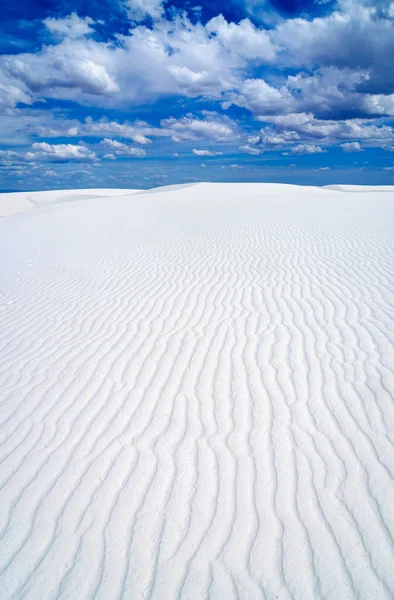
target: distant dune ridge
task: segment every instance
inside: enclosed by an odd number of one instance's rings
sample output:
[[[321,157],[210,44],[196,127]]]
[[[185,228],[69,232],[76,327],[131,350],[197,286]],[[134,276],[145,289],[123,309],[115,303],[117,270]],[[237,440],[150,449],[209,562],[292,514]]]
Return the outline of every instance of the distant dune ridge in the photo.
[[[269,184],[200,184],[143,192],[132,190],[85,190],[0,195],[0,375],[0,599],[70,599],[241,600],[392,599],[394,595],[394,426],[393,277],[394,189],[339,186],[324,188]]]
[[[78,189],[76,190],[61,190],[37,192],[17,192],[0,194],[0,216],[6,216],[23,212],[33,208],[40,208],[44,206],[56,204],[103,197],[107,197],[130,194],[135,190],[119,189]]]

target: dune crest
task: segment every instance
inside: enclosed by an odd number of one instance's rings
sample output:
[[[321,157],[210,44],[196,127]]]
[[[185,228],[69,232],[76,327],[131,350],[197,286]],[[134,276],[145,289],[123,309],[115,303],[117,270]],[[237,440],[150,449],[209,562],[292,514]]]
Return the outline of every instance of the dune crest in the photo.
[[[78,189],[76,190],[59,190],[39,192],[13,192],[0,194],[0,217],[12,215],[25,212],[34,208],[42,208],[47,206],[97,198],[127,195],[140,190],[114,189]]]

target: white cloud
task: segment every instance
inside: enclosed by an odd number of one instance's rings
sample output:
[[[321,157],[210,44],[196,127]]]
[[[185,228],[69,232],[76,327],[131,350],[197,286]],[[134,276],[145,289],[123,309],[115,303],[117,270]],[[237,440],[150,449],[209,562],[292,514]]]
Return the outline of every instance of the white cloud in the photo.
[[[360,152],[362,149],[359,143],[360,142],[350,142],[341,144],[342,151],[349,152]]]
[[[289,91],[284,88],[278,89],[270,85],[262,79],[247,79],[239,86],[239,92],[233,92],[228,95],[228,99],[223,104],[224,107],[228,107],[233,104],[243,107],[257,114],[265,113],[266,114],[281,112],[285,112],[292,107],[293,100]]]
[[[268,31],[255,27],[249,19],[244,19],[237,24],[227,22],[223,16],[219,15],[208,22],[205,30],[209,33],[214,33],[224,49],[232,56],[237,58],[241,57],[258,63],[263,62],[269,63],[275,60],[276,54],[276,46],[272,43]]]
[[[228,166],[223,166],[220,168],[225,169],[240,170],[244,169],[244,166],[234,163],[235,164],[231,164]]]
[[[141,148],[137,147],[131,147],[127,145],[116,140],[105,138],[101,143],[107,148],[112,151],[115,155],[120,156],[128,156],[141,158],[147,155],[146,151]]]
[[[224,154],[221,152],[213,151],[202,149],[193,149],[192,152],[197,156],[209,156],[211,157],[220,155]]]
[[[94,161],[97,159],[96,154],[86,147],[82,145],[62,144],[49,144],[46,142],[39,142],[32,145],[33,152],[28,152],[25,157],[29,160],[41,159],[58,162],[69,161]]]
[[[14,162],[19,159],[20,155],[16,152],[11,150],[0,150],[0,162],[3,163],[9,163]]]
[[[45,25],[52,34],[59,37],[59,43],[44,46],[39,52],[2,56],[0,60],[0,70],[9,85],[17,86],[28,98],[47,97],[69,99],[91,104],[111,106],[129,105],[168,94],[181,94],[192,98],[199,95],[220,99],[223,91],[229,90],[240,85],[240,71],[255,61],[259,64],[273,61],[276,50],[265,30],[256,28],[249,20],[243,20],[240,24],[229,23],[222,17],[216,17],[204,25],[190,22],[185,16],[178,13],[172,20],[158,19],[151,29],[141,24],[133,27],[129,34],[118,35],[116,43],[99,42],[89,35],[97,24],[89,18],[82,19],[74,14],[62,19],[45,19]],[[136,14],[148,14],[157,18],[161,13],[161,3],[154,0],[129,0],[129,7]]]
[[[63,18],[46,18],[43,22],[50,33],[62,37],[68,37],[71,39],[75,39],[83,37],[92,33],[94,30],[91,26],[95,21],[89,17],[81,18],[75,13],[72,14]]]
[[[249,136],[247,139],[248,144],[254,145],[258,143],[260,141],[260,137],[259,135],[255,135],[253,136]]]
[[[113,77],[109,72],[107,66],[100,61],[100,55],[95,55],[90,46],[79,40],[68,40],[58,45],[45,47],[42,51],[36,54],[22,54],[0,57],[0,67],[9,79],[19,83],[24,94],[31,99],[38,98],[42,95],[55,98],[74,99],[81,95],[102,96],[110,96],[119,92],[120,88]],[[95,42],[86,42],[86,43],[94,46]]]
[[[104,155],[103,158],[109,160],[116,160],[116,156],[115,155],[111,153],[108,153]]]
[[[291,143],[300,139],[300,135],[298,132],[290,130],[283,130],[279,132],[272,128],[268,127],[261,130],[261,143],[265,145],[274,146],[281,146],[285,144]]]
[[[368,70],[368,76],[363,85],[364,91],[370,91],[374,93],[387,93],[394,82],[394,77],[391,67],[391,57],[394,53],[394,38],[392,30],[392,21],[389,13],[378,10],[376,6],[363,6],[360,0],[343,0],[337,4],[337,10],[326,16],[309,20],[303,18],[289,19],[272,31],[271,40],[281,47],[281,60],[288,64],[308,66],[333,66],[355,70]]]
[[[368,71],[353,71],[347,68],[325,67],[317,70],[312,74],[302,71],[295,75],[288,76],[281,84],[275,87],[263,79],[247,79],[239,85],[237,91],[232,91],[226,94],[223,107],[227,108],[232,104],[245,108],[258,116],[276,115],[281,114],[313,113],[321,116],[326,119],[332,117],[337,118],[339,113],[345,112],[356,115],[364,114],[368,116],[387,115],[394,115],[394,95],[373,95],[360,92],[359,88],[369,78]]]
[[[143,121],[127,122],[121,123],[105,119],[95,120],[88,117],[84,123],[58,120],[57,124],[52,122],[49,127],[42,124],[34,129],[35,133],[42,136],[78,136],[104,137],[115,136],[133,140],[137,144],[143,145],[150,144],[152,137],[161,138],[175,138],[175,141],[187,141],[205,139],[209,140],[226,141],[238,137],[237,123],[226,116],[210,111],[203,111],[197,116],[189,113],[185,116],[177,119],[172,117],[162,120],[159,127],[154,127]]]
[[[151,17],[156,19],[160,17],[163,13],[163,0],[126,0],[125,3],[126,7],[129,9],[129,13],[131,17],[137,20],[142,20],[147,14]]]
[[[317,68],[313,73],[309,71],[301,71],[295,75],[290,75],[279,84],[274,85],[263,79],[252,78],[245,79],[235,90],[224,94],[225,100],[222,105],[226,108],[233,104],[243,107],[257,115],[273,115],[291,113],[306,113],[311,112],[326,119],[331,118],[337,119],[340,114],[346,113],[355,117],[362,115],[370,117],[383,116],[394,116],[394,94],[380,93],[369,93],[365,86],[370,80],[371,75],[369,69],[354,69],[344,66],[339,67],[334,65]],[[391,87],[392,91],[394,84],[394,78]]]
[[[310,154],[321,153],[325,151],[319,146],[316,146],[311,144],[301,144],[294,147],[290,150],[292,154],[302,155],[303,154]]]
[[[260,149],[257,148],[253,146],[247,144],[240,146],[239,150],[240,149],[243,152],[253,155],[258,155],[261,153]]]
[[[2,83],[0,79],[0,113],[1,113],[8,109],[15,107],[19,103],[25,104],[27,105],[32,104],[32,100],[30,96],[18,87],[12,84],[9,79],[6,83]]]
[[[109,106],[128,106],[169,94],[178,94],[190,97],[202,96],[223,101],[225,108],[234,103],[259,115],[312,112],[325,118],[348,111],[358,115],[394,115],[394,74],[391,63],[394,47],[391,11],[386,7],[379,8],[351,0],[341,0],[332,14],[313,19],[280,19],[271,29],[257,28],[248,18],[236,23],[227,22],[221,14],[204,24],[190,22],[183,13],[174,12],[171,21],[163,17],[163,3],[159,0],[124,0],[133,17],[139,19],[149,15],[154,19],[152,28],[136,23],[128,33],[117,37],[116,43],[96,41],[91,35],[97,23],[88,17],[82,18],[74,13],[61,19],[46,18],[44,24],[56,43],[45,46],[37,53],[23,53],[0,57],[0,108],[14,106],[18,102],[30,103],[41,98],[62,98],[87,104]],[[253,77],[253,68],[272,63],[278,66],[295,66],[305,70],[278,83]],[[256,10],[257,2],[249,0]]]
[[[219,141],[227,141],[237,136],[236,126],[235,122],[225,116],[220,116],[219,114],[206,111],[203,111],[204,118],[200,119],[192,115],[188,115],[178,119],[172,117],[161,120],[161,127],[163,132],[171,135],[174,141],[188,141],[200,139],[213,139]]]
[[[270,26],[276,25],[284,20],[276,10],[272,10],[272,5],[270,0],[241,0],[241,4],[245,7],[245,9],[254,19],[259,20]]]
[[[373,95],[363,95],[362,105],[367,114],[378,115],[385,115],[394,116],[394,94],[377,94]]]
[[[346,140],[363,139],[369,143],[381,146],[384,140],[388,141],[394,138],[394,132],[392,127],[375,123],[371,120],[359,119],[340,120],[316,119],[312,113],[288,113],[290,114],[258,116],[258,120],[268,125],[261,132],[261,141],[266,144],[279,145],[299,140],[308,141],[317,141],[327,143],[333,143]]]
[[[84,123],[79,122],[74,126],[70,128],[66,125],[63,131],[54,130],[52,135],[68,135],[72,136],[76,135],[104,137],[102,136],[114,135],[132,140],[136,143],[143,145],[151,143],[151,139],[145,136],[154,134],[157,135],[161,134],[157,128],[150,127],[147,123],[141,122],[133,124],[127,122],[121,123],[104,119],[94,121],[92,118],[88,117]]]

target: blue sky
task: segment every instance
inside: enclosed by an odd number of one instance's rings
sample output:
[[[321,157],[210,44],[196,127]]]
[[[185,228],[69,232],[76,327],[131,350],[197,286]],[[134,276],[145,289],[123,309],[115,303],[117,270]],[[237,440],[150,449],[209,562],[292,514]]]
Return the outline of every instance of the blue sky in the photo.
[[[0,24],[0,190],[14,190],[98,187],[147,187],[192,181],[271,181],[319,185],[333,183],[394,184],[394,33],[394,3],[387,0],[200,0],[184,2],[180,0],[3,0]]]

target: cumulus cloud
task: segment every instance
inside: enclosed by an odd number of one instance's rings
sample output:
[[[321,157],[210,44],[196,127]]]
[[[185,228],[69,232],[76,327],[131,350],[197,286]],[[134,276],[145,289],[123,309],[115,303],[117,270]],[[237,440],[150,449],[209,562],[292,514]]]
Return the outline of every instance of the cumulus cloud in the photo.
[[[12,81],[8,81],[5,83],[1,83],[1,71],[0,74],[0,113],[4,112],[7,109],[13,108],[19,103],[28,105],[32,104],[32,100],[30,96],[21,89],[10,82]]]
[[[94,120],[89,116],[83,123],[78,122],[70,128],[66,122],[60,129],[52,128],[52,135],[83,136],[105,137],[109,135],[113,135],[132,140],[140,145],[151,144],[151,139],[146,135],[158,135],[157,129],[150,126],[146,122],[139,121],[133,124],[128,122],[120,123],[116,121],[110,121],[107,119]],[[51,133],[44,129],[43,131],[47,134]]]
[[[285,112],[292,107],[293,100],[290,92],[283,87],[278,89],[270,85],[263,79],[246,79],[239,87],[239,91],[228,94],[227,99],[222,105],[227,109],[232,103],[258,114],[265,113],[265,114],[281,112]]]
[[[262,152],[261,151],[260,149],[255,147],[248,144],[247,144],[240,146],[239,150],[240,149],[243,152],[252,155],[258,155]]]
[[[213,111],[202,111],[196,115],[190,113],[177,119],[173,117],[162,119],[159,126],[153,126],[144,121],[125,122],[111,121],[104,118],[97,120],[87,117],[84,122],[74,120],[70,121],[62,118],[49,120],[49,124],[45,123],[45,118],[36,119],[36,124],[31,117],[30,131],[41,137],[77,137],[75,136],[106,138],[118,137],[131,140],[140,145],[146,145],[152,143],[152,138],[171,138],[176,142],[202,140],[229,141],[240,136],[237,122],[226,116]]]
[[[190,22],[184,14],[177,14],[173,20],[158,19],[151,29],[142,24],[135,25],[128,34],[118,35],[116,43],[100,42],[90,36],[96,25],[92,19],[83,19],[74,14],[62,19],[45,19],[47,30],[59,38],[59,43],[45,46],[39,52],[5,56],[0,58],[0,70],[10,82],[18,82],[20,89],[30,97],[35,97],[39,94],[45,97],[64,98],[111,106],[129,104],[173,93],[193,97],[200,95],[219,99],[223,91],[231,89],[240,82],[239,72],[251,63],[266,63],[274,61],[276,49],[265,30],[256,28],[249,20],[243,20],[240,24],[229,23],[222,17],[215,17],[205,25]],[[135,15],[148,14],[157,18],[161,13],[161,3],[153,0],[129,0],[129,7]],[[85,98],[87,94],[97,98]]]
[[[205,23],[190,21],[183,13],[175,11],[171,20],[164,19],[163,4],[160,0],[128,0],[124,2],[134,18],[152,17],[154,21],[151,27],[136,22],[128,34],[117,35],[116,43],[99,41],[90,35],[97,25],[91,18],[73,14],[60,19],[48,18],[43,22],[56,43],[45,46],[37,53],[25,53],[0,57],[0,84],[4,86],[1,103],[10,107],[21,101],[27,103],[42,97],[62,98],[109,106],[131,105],[169,94],[178,94],[190,97],[202,96],[223,101],[225,107],[235,104],[260,115],[301,112],[312,112],[325,118],[349,111],[356,116],[394,115],[394,72],[391,65],[391,57],[394,53],[393,18],[390,9],[352,0],[338,2],[334,11],[326,16],[308,20],[304,18],[282,20],[269,29],[258,28],[248,18],[233,24],[220,15]],[[268,64],[301,69],[298,74],[289,76],[279,84],[253,75],[254,69]]]
[[[369,76],[367,71],[353,71],[347,68],[327,67],[316,70],[312,73],[302,71],[295,75],[289,75],[280,85],[275,86],[262,79],[247,79],[240,84],[237,90],[225,94],[224,109],[234,104],[253,112],[256,116],[311,112],[325,119],[330,118],[336,119],[340,115],[346,114],[356,117],[363,115],[370,117],[389,115],[394,115],[394,94],[389,95],[364,93],[360,91],[360,86]]]
[[[126,0],[125,5],[128,9],[131,17],[137,20],[142,20],[148,15],[155,19],[159,18],[163,13],[163,0]]]
[[[67,41],[62,45],[46,47],[42,52],[35,54],[21,54],[10,57],[0,57],[0,68],[10,80],[18,81],[22,92],[30,103],[42,95],[49,97],[58,98],[75,99],[78,94],[96,96],[110,96],[119,92],[119,86],[107,69],[107,66],[100,61],[100,57],[89,51],[88,47],[82,46],[78,49],[79,41]],[[72,46],[72,52],[69,52],[67,46]]]
[[[307,154],[313,154],[325,152],[324,151],[320,146],[318,146],[310,144],[301,144],[291,148],[291,153],[294,154],[300,155]]]
[[[23,160],[20,154],[14,151],[10,150],[0,150],[0,164],[5,165],[10,165],[8,166],[14,165],[14,164]]]
[[[369,74],[358,86],[365,92],[378,93],[391,93],[394,81],[391,58],[394,53],[394,39],[390,11],[381,11],[374,5],[364,5],[358,0],[347,0],[338,3],[337,10],[326,16],[308,20],[304,18],[290,19],[278,25],[272,33],[271,38],[281,49],[281,60],[287,64],[309,66],[320,65],[351,69],[355,71],[362,70]]]
[[[381,146],[383,141],[391,141],[394,137],[393,127],[369,120],[361,119],[334,120],[330,119],[318,119],[311,113],[291,113],[282,115],[271,115],[259,116],[258,120],[266,125],[260,132],[260,143],[271,145],[282,145],[297,141],[318,141],[322,143],[337,143],[342,141],[360,139],[364,140],[371,145]]]
[[[161,120],[161,126],[163,133],[170,134],[174,141],[190,141],[200,139],[213,139],[219,141],[227,141],[234,138],[238,135],[235,122],[225,116],[222,116],[215,112],[203,111],[203,119],[190,114],[178,119],[172,117]]]
[[[137,147],[131,147],[127,145],[116,140],[108,139],[110,138],[105,138],[101,143],[108,149],[112,151],[115,155],[120,156],[125,156],[136,157],[140,158],[147,155],[146,151],[141,148]]]
[[[212,151],[204,149],[193,149],[192,152],[197,156],[211,156],[211,157],[220,155],[224,154],[222,152]]]
[[[47,18],[43,20],[43,22],[49,32],[54,35],[61,37],[68,37],[72,39],[80,38],[90,34],[95,30],[93,28],[94,20],[89,17],[80,18],[76,13],[72,13],[72,14],[63,18]]]
[[[241,57],[256,63],[263,62],[269,63],[275,60],[277,48],[272,42],[268,31],[255,27],[249,19],[244,19],[238,24],[227,22],[223,16],[219,15],[209,21],[206,27],[206,32],[214,34],[219,41],[223,49],[238,60]]]
[[[69,161],[88,162],[95,161],[97,158],[96,154],[86,147],[82,145],[64,144],[49,144],[46,142],[39,142],[32,145],[32,151],[26,154],[26,158],[29,160],[33,160],[40,159],[57,162],[65,162]]]
[[[300,140],[301,136],[297,131],[291,130],[283,130],[279,132],[274,129],[270,127],[261,130],[261,136],[260,140],[263,145],[274,146],[280,146],[294,142]]]
[[[67,135],[74,137],[75,137],[79,135],[79,131],[77,127],[70,127],[67,131]]]
[[[362,149],[359,143],[360,142],[349,142],[341,144],[341,146],[342,150],[346,152],[360,152]]]

